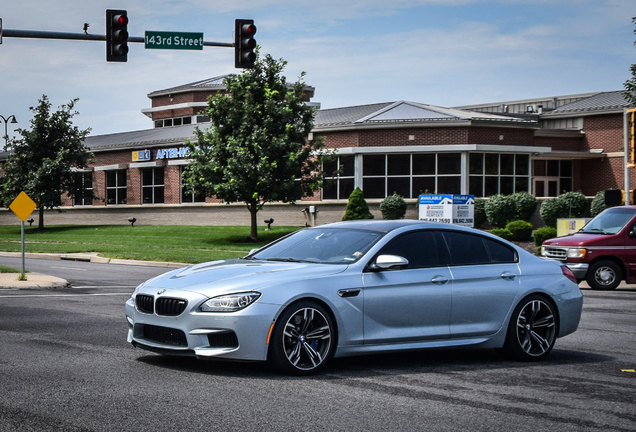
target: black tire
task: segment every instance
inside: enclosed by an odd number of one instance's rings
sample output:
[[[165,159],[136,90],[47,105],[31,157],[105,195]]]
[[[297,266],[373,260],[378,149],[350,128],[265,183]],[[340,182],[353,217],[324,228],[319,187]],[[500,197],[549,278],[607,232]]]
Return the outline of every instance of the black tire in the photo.
[[[621,267],[612,261],[604,260],[592,264],[589,268],[586,276],[586,280],[591,289],[596,290],[615,290],[623,279]]]
[[[278,318],[272,332],[268,355],[268,362],[279,372],[291,375],[307,375],[315,373],[322,369],[333,356],[337,340],[335,327],[329,313],[318,303],[307,300],[291,304]]]
[[[554,306],[541,295],[531,295],[518,304],[511,317],[504,346],[501,351],[506,357],[521,361],[537,361],[547,356],[551,351],[555,343],[558,333],[558,319]]]

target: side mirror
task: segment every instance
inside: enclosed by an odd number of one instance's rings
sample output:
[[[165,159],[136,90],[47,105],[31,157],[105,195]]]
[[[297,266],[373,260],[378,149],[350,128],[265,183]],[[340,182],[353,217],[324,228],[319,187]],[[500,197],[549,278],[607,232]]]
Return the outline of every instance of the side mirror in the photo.
[[[371,268],[378,270],[386,270],[404,268],[408,267],[409,261],[405,258],[400,256],[392,255],[381,255],[377,257],[377,258]]]
[[[633,238],[636,237],[636,225],[634,225],[631,229],[628,234],[629,238]]]

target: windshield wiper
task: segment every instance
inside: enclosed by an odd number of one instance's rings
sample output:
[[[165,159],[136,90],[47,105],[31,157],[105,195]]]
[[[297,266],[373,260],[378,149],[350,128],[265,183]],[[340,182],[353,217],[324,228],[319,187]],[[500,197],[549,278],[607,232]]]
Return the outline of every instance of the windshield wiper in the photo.
[[[271,257],[266,259],[268,261],[291,262],[300,262],[302,261],[289,257]]]
[[[597,228],[592,228],[588,230],[581,230],[581,232],[586,233],[591,233],[606,234],[604,235],[611,234],[604,230]]]
[[[321,261],[315,258],[309,258],[301,260],[302,259],[297,259],[289,257],[272,257],[265,259],[268,261],[288,262],[303,263],[321,263]]]

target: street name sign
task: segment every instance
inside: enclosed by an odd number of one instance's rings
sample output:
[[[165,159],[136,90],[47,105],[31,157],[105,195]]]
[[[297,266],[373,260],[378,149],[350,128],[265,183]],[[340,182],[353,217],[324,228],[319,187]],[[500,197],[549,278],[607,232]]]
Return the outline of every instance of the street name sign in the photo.
[[[202,50],[204,45],[204,38],[203,33],[173,32],[156,31],[145,31],[145,49],[166,49],[189,50]]]

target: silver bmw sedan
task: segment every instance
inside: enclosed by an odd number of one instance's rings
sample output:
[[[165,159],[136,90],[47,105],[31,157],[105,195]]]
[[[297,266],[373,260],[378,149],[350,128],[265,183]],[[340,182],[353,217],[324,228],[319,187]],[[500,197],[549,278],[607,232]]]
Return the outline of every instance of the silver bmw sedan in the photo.
[[[482,231],[450,225],[410,220],[390,221],[366,220],[336,223],[297,231],[241,258],[209,262],[178,269],[149,280],[137,287],[125,306],[128,325],[128,341],[136,347],[162,354],[249,361],[266,361],[282,373],[300,375],[314,373],[322,369],[331,358],[369,353],[460,346],[473,346],[498,349],[504,355],[522,361],[540,360],[549,354],[557,338],[575,332],[580,320],[583,298],[572,272],[560,263],[535,256],[511,243]]]

